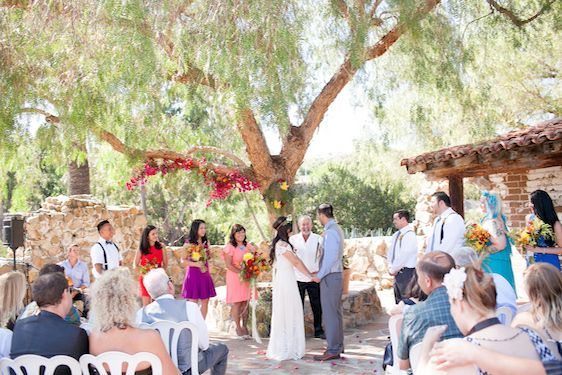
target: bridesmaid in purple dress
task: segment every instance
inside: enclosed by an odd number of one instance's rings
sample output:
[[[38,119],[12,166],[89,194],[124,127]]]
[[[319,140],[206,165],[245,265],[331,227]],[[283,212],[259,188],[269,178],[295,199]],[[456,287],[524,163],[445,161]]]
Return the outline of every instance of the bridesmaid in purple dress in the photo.
[[[188,266],[182,290],[182,297],[188,299],[193,302],[197,303],[201,300],[201,311],[203,318],[206,318],[208,307],[209,298],[216,296],[216,292],[209,268],[208,260],[210,255],[208,241],[206,235],[206,223],[202,220],[197,219],[192,222],[187,245],[191,244],[201,246],[207,254],[207,260],[203,265],[202,261],[194,261],[189,252],[184,259]]]

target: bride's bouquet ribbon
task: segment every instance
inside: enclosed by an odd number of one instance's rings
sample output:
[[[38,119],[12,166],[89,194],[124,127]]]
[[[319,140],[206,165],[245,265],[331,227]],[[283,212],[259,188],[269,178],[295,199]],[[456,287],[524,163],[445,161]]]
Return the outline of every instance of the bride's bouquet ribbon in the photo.
[[[251,293],[250,305],[252,314],[252,335],[257,343],[262,343],[262,341],[257,330],[256,313],[257,304],[258,302],[256,298],[256,284],[258,276],[262,273],[270,270],[270,266],[266,258],[260,253],[255,251],[244,254],[243,259],[241,264],[240,277],[241,280],[250,283]]]

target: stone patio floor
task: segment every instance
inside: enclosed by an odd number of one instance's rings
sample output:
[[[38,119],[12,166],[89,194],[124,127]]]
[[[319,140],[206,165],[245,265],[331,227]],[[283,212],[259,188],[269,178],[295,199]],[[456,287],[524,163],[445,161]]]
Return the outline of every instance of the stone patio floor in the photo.
[[[253,340],[241,340],[233,336],[218,332],[210,332],[211,342],[221,342],[226,344],[230,350],[227,374],[238,375],[257,375],[273,373],[278,374],[308,374],[312,375],[329,374],[380,374],[384,373],[381,366],[384,349],[388,341],[388,316],[381,314],[375,322],[345,331],[345,352],[340,360],[317,362],[312,359],[313,355],[321,354],[325,348],[325,340],[315,339],[307,336],[306,346],[307,352],[303,359],[295,361],[276,361],[267,359],[265,353],[267,347],[268,339],[263,339],[263,344],[258,344]],[[383,309],[394,304],[394,299],[392,289],[379,291],[379,296]]]

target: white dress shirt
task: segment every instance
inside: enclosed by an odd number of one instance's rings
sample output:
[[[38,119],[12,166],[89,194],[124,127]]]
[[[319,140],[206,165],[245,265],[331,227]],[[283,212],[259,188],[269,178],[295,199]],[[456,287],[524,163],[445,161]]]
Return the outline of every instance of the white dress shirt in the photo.
[[[427,248],[426,252],[437,251],[442,251],[451,254],[453,250],[462,247],[464,243],[465,224],[463,218],[450,207],[436,218],[434,222],[431,234],[427,239]],[[441,241],[441,234],[443,228],[443,238]]]
[[[207,326],[204,319],[202,315],[199,307],[196,303],[186,300],[186,311],[188,322],[193,324],[197,327],[198,335],[198,346],[200,350],[207,350],[209,347],[209,338]],[[137,325],[142,323],[143,310],[142,308],[137,311],[136,316],[136,321]],[[157,298],[154,300],[165,299],[175,299],[171,294],[165,294]]]
[[[415,268],[417,261],[418,248],[417,243],[417,237],[413,229],[412,223],[408,225],[396,232],[392,238],[390,250],[388,254],[388,268],[389,273],[394,274],[401,270],[403,268]]]
[[[102,270],[105,270],[104,263],[104,249],[107,257],[107,270],[110,270],[119,267],[119,262],[123,259],[120,252],[112,241],[110,241],[111,243],[100,237],[98,241],[92,247],[90,251],[90,255],[92,263],[92,272],[94,277],[97,278],[101,275],[96,271],[95,264],[102,264]],[[100,246],[100,242],[103,247],[103,250]]]
[[[289,241],[294,248],[297,256],[301,259],[304,264],[311,273],[319,271],[320,251],[322,237],[319,235],[311,232],[306,242],[301,232],[290,237]],[[310,278],[303,274],[295,268],[295,274],[297,281],[304,282],[311,282]]]

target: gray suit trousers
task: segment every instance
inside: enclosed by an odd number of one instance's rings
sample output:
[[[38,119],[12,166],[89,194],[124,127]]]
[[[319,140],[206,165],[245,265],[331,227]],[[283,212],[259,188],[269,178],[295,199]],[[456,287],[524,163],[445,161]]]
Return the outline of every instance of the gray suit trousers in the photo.
[[[321,281],[320,286],[320,296],[323,316],[322,317],[327,343],[327,352],[332,355],[341,354],[344,348],[343,344],[344,340],[343,327],[343,318],[342,303],[341,299],[343,290],[343,275],[340,271],[326,275]]]

